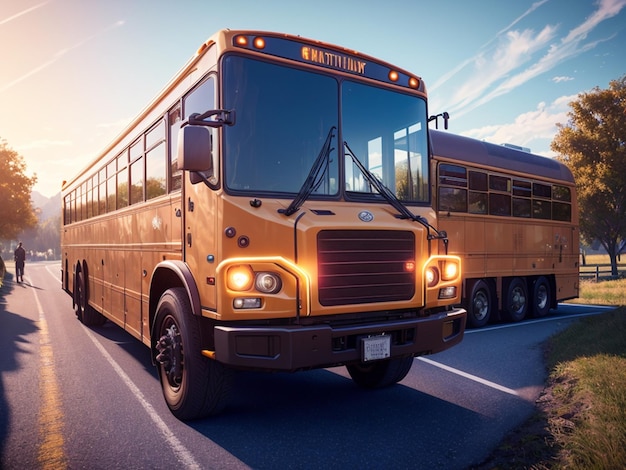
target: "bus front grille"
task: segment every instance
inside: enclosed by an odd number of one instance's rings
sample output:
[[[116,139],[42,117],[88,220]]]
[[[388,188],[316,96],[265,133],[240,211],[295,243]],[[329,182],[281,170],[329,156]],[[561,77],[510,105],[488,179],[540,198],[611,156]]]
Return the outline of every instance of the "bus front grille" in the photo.
[[[415,241],[413,232],[378,230],[371,231],[363,230],[349,230],[339,231],[325,230],[318,233],[318,272],[319,300],[322,305],[329,306],[407,300],[413,297],[415,290],[415,273],[407,263],[411,262],[415,265]]]

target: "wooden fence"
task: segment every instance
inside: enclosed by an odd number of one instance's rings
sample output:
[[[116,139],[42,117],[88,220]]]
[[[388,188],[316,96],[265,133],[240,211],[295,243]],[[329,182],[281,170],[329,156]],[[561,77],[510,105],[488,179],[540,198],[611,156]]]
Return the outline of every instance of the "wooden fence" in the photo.
[[[589,280],[593,280],[596,282],[603,280],[608,280],[626,277],[626,264],[618,264],[618,276],[616,277],[612,275],[611,264],[593,264],[581,265],[579,271],[579,275],[581,279]]]

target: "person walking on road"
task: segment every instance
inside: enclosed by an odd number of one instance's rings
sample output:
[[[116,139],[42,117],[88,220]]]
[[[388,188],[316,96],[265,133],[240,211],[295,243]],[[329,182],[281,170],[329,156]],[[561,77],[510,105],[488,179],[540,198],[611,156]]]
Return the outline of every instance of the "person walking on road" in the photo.
[[[16,268],[16,275],[18,283],[23,282],[23,277],[25,262],[26,254],[25,250],[22,245],[20,241],[14,253],[14,257]]]

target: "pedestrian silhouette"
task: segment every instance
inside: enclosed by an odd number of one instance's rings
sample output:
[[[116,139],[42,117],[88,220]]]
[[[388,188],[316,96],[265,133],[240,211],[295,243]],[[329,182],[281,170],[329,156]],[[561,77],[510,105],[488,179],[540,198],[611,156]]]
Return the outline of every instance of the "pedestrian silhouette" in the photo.
[[[25,250],[22,245],[20,241],[14,253],[14,257],[16,268],[16,275],[18,283],[23,282],[23,278],[25,263],[26,254]]]

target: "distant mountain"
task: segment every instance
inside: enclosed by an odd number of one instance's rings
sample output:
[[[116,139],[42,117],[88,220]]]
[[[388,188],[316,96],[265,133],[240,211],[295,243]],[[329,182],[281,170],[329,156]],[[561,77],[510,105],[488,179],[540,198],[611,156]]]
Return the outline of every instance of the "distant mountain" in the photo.
[[[61,208],[61,194],[60,192],[50,198],[45,196],[34,190],[31,194],[31,198],[34,207],[40,209],[39,220],[41,221],[45,221],[60,214]]]

